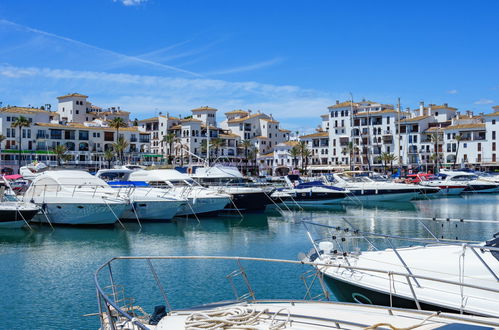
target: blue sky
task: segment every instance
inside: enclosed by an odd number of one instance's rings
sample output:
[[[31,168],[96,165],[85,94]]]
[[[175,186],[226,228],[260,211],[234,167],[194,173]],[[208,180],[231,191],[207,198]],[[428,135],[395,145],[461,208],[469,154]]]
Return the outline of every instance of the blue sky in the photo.
[[[70,92],[89,94],[91,102],[104,107],[119,106],[134,113],[137,118],[145,118],[158,112],[187,115],[189,109],[207,104],[224,112],[238,108],[260,110],[272,114],[291,130],[310,131],[319,123],[319,118],[336,99],[345,100],[351,91],[356,100],[363,98],[392,104],[401,96],[402,107],[416,108],[421,99],[428,103],[448,103],[463,111],[490,112],[491,106],[499,104],[499,1],[216,1],[110,0],[1,0],[0,5],[0,100],[3,104],[28,105],[56,104],[55,97]]]

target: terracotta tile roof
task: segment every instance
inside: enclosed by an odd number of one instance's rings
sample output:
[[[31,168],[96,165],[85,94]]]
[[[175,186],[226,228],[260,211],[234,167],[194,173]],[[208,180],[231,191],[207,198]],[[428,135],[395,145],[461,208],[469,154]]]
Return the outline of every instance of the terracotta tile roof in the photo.
[[[471,124],[465,124],[455,125],[449,126],[444,128],[444,130],[452,130],[469,129],[475,129],[473,128],[481,129],[485,129],[485,124],[483,123],[475,123]]]
[[[288,133],[292,131],[285,129],[284,129],[280,129],[277,131],[284,133]]]
[[[259,159],[260,158],[268,157],[272,157],[274,156],[274,152],[272,152],[270,153],[260,155]]]
[[[484,116],[499,116],[499,111],[497,111],[489,114],[485,114]],[[495,107],[493,108],[497,108],[499,110],[499,106]]]
[[[250,115],[245,117],[239,118],[228,120],[228,123],[238,123],[243,122],[247,120],[261,116],[266,116],[266,115],[261,113],[257,113],[257,114]]]
[[[274,119],[268,118],[262,118],[260,119],[268,122],[271,123],[278,123],[280,122]]]
[[[400,120],[400,123],[412,122],[416,122],[427,118],[430,118],[430,116],[424,115],[422,116],[418,116],[410,118],[408,118]]]
[[[139,122],[145,122],[154,121],[158,121],[158,117],[156,116],[157,117],[153,117],[145,119],[139,120]]]
[[[43,113],[57,115],[57,113],[44,110],[38,108],[18,107],[3,107],[5,108],[0,108],[0,112],[12,113],[29,114]]]
[[[428,132],[440,132],[445,128],[441,127],[432,127],[427,129],[423,132],[425,133]]]
[[[499,110],[499,105],[495,105],[497,106],[493,106],[492,109]]]
[[[267,140],[270,138],[263,136],[257,136],[253,138],[258,139],[263,139]]]
[[[299,145],[300,142],[295,140],[291,141],[288,141],[281,143],[288,146],[294,146]]]
[[[217,109],[207,106],[203,106],[205,107],[201,107],[190,110],[194,112],[197,111],[204,111],[208,110],[213,111],[217,111]]]
[[[79,97],[88,98],[88,96],[78,93],[69,93],[71,94],[67,94],[62,96],[60,96],[56,98],[61,99],[71,97]]]
[[[239,114],[248,114],[248,111],[240,110],[232,110],[234,111],[230,111],[225,113],[226,115]]]
[[[330,109],[341,108],[346,107],[350,107],[351,105],[355,106],[359,106],[359,104],[354,102],[353,105],[351,101],[346,101],[327,107]]]
[[[239,138],[239,135],[231,133],[229,134],[219,134],[219,137],[224,138]]]
[[[175,125],[170,128],[170,129],[174,130],[181,129],[181,125]]]
[[[323,132],[318,132],[311,134],[305,135],[300,137],[300,139],[308,138],[323,137],[329,137],[329,132],[325,131],[321,131]]]
[[[186,118],[188,119],[183,119],[179,120],[182,122],[180,123],[184,123],[193,122],[202,123],[202,121],[197,119],[191,118]]]

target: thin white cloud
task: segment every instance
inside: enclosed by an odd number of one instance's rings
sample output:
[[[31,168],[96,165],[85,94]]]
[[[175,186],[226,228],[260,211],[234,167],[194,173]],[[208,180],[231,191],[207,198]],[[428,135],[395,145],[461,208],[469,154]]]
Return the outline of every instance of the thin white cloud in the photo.
[[[476,105],[485,105],[494,103],[494,101],[489,99],[480,99],[476,101],[473,103]]]
[[[171,71],[179,72],[193,76],[200,76],[202,75],[193,72],[172,66],[141,58],[139,57],[122,54],[114,51],[96,46],[52,33],[41,30],[36,29],[31,27],[19,24],[4,19],[0,19],[0,24],[10,26],[19,29],[34,33],[39,35],[48,37],[69,43],[80,46],[95,50],[112,55],[122,60],[131,62],[144,64]]]
[[[55,97],[65,93],[78,91],[91,97],[90,101],[102,106],[116,105],[133,112],[135,116],[140,117],[154,113],[155,110],[177,114],[182,113],[187,114],[188,110],[201,105],[209,105],[219,108],[222,112],[240,108],[258,110],[273,114],[277,119],[310,117],[312,127],[320,121],[319,115],[325,112],[338,96],[326,94],[318,91],[304,89],[294,86],[265,84],[256,82],[230,82],[222,80],[199,78],[186,78],[89,71],[66,70],[30,67],[19,67],[7,65],[0,65],[0,94],[6,94],[8,90],[23,90],[18,96],[11,93],[9,101],[3,99],[4,103],[17,104],[25,103],[40,104],[55,102]],[[51,95],[42,100],[38,95]]]
[[[446,92],[449,94],[458,94],[458,90],[457,89],[453,89]]]
[[[249,65],[236,67],[222,70],[218,71],[214,71],[205,73],[207,75],[217,75],[230,74],[242,72],[252,71],[264,68],[270,66],[274,65],[282,61],[282,58],[275,58],[270,60],[257,63]]]
[[[123,5],[128,6],[134,6],[139,5],[146,2],[148,0],[113,0],[113,2],[121,2]]]

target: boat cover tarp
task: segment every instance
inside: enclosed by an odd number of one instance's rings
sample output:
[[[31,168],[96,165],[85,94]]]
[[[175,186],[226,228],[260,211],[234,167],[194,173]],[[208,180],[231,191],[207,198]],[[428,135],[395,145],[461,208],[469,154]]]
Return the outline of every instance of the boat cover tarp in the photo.
[[[106,182],[111,186],[115,186],[113,187],[120,186],[125,186],[144,187],[149,187],[149,186],[146,182],[142,181],[109,181],[111,182]]]
[[[339,191],[344,191],[344,189],[332,186],[330,186],[324,185],[324,183],[320,181],[313,181],[309,182],[303,182],[294,187],[297,189],[303,189],[315,187],[322,187],[328,189]]]

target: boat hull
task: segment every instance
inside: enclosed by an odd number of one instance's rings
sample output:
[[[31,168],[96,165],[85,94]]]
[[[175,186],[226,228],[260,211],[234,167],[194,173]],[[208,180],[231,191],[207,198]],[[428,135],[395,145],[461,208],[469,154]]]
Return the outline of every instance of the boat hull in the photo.
[[[492,193],[499,192],[499,186],[495,185],[488,185],[472,184],[474,185],[470,185],[465,189],[464,189],[463,193]]]
[[[123,214],[120,218],[127,220],[137,220],[137,216],[140,221],[156,221],[171,220],[186,203],[182,201],[135,201],[127,207]]]
[[[120,217],[128,206],[124,203],[93,203],[46,203],[41,205],[47,216],[52,224],[75,225],[112,225],[117,221],[116,217]],[[31,220],[35,222],[47,223],[47,220],[44,214],[40,212]]]
[[[325,274],[323,278],[330,289],[339,301],[386,306],[390,306],[390,295],[389,293],[371,289],[349,283]],[[414,300],[393,294],[392,295],[392,307],[417,309],[417,306]],[[451,309],[446,307],[419,301],[421,309],[425,310],[446,312],[455,313],[459,313],[459,310]]]
[[[38,213],[39,209],[31,209],[19,210],[12,209],[8,210],[0,210],[0,228],[10,229],[13,228],[20,228],[26,225],[26,222],[23,220],[29,221]]]
[[[353,195],[349,201],[361,201],[372,202],[393,201],[406,202],[411,200],[419,196],[420,192],[416,191],[398,192],[389,191],[383,190],[351,190]]]
[[[188,203],[182,205],[176,215],[176,216],[195,215],[193,214],[199,215],[213,213],[223,210],[230,202],[230,197],[212,197],[194,198],[188,197]]]
[[[252,211],[264,211],[268,205],[272,202],[266,193],[262,191],[263,192],[245,193],[228,193],[232,196],[232,201],[224,208],[227,209],[233,210],[235,205],[239,210]]]

